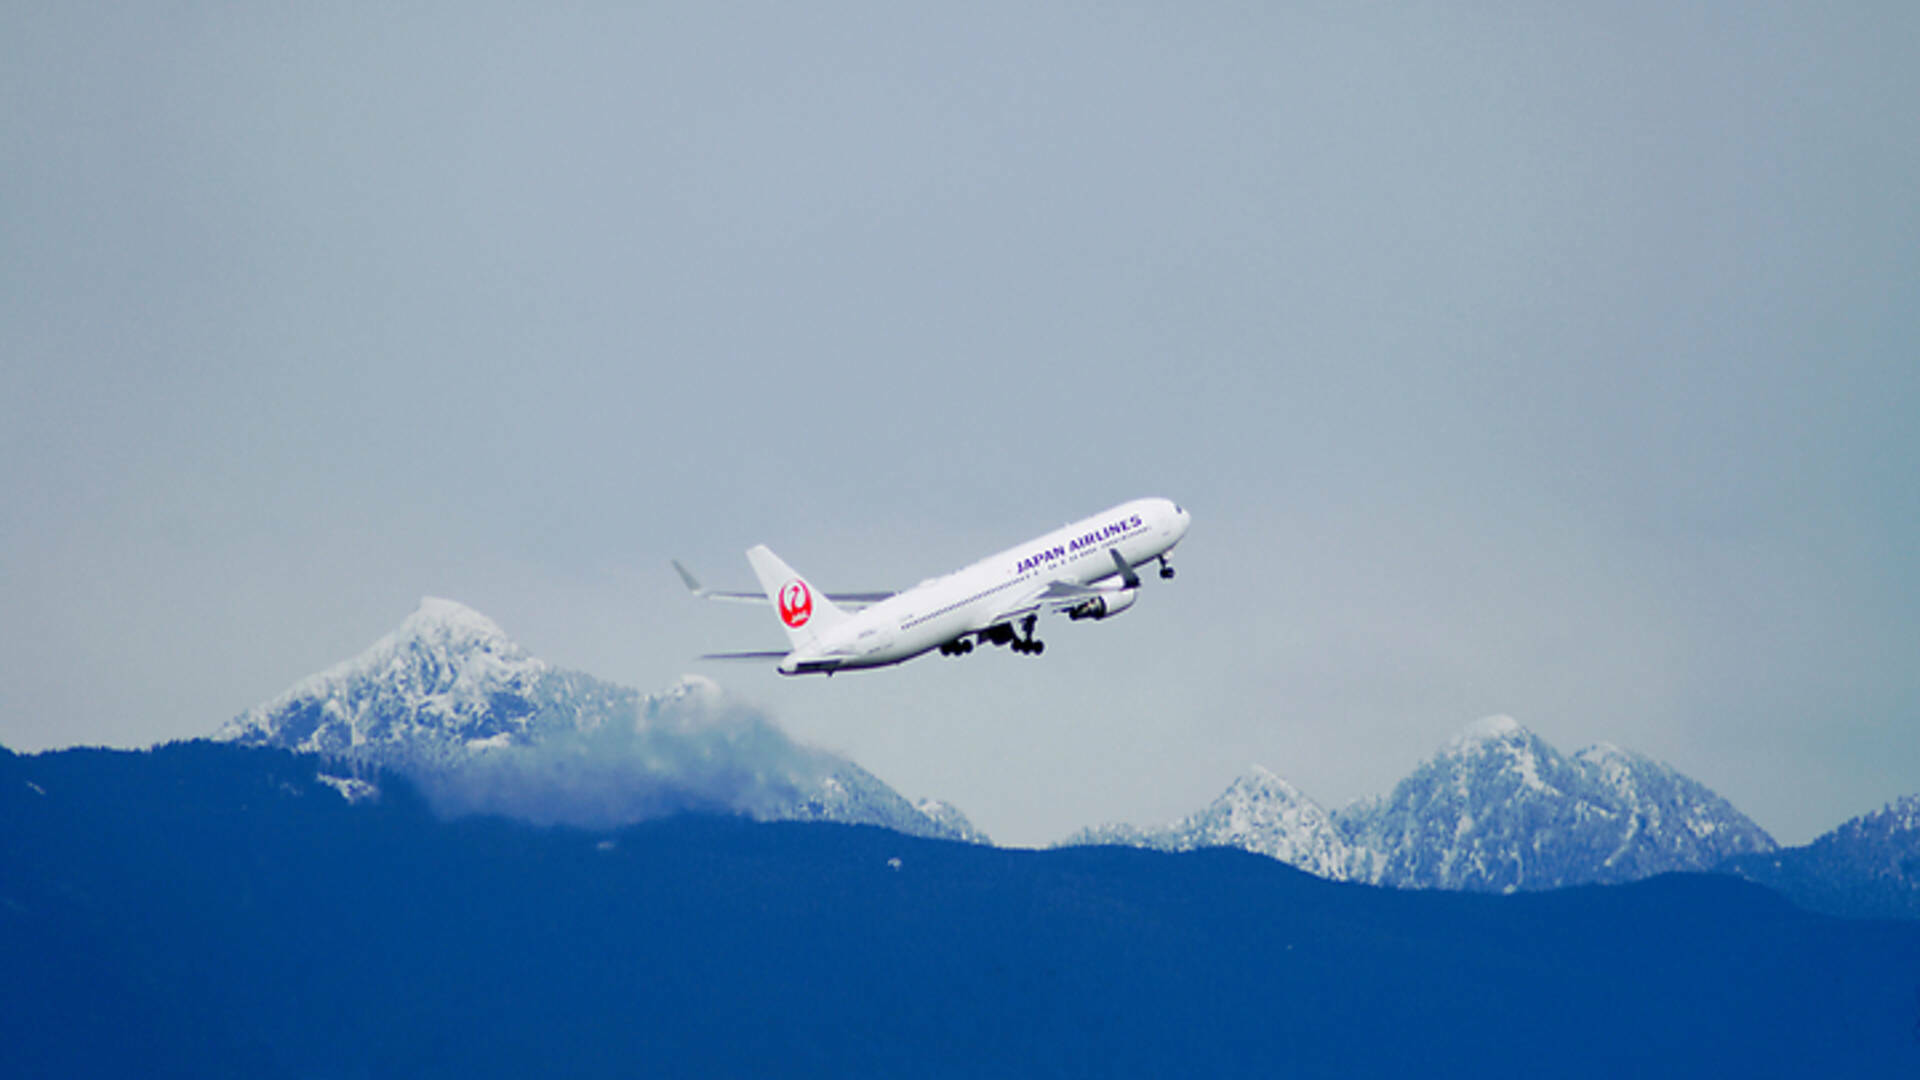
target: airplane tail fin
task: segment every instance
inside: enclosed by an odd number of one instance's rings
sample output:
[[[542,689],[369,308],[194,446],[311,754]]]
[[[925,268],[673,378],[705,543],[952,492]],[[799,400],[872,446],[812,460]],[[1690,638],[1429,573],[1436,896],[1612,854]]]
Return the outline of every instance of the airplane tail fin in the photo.
[[[805,649],[813,645],[818,633],[846,619],[846,614],[763,544],[748,550],[747,557],[764,591],[773,604],[794,648]]]

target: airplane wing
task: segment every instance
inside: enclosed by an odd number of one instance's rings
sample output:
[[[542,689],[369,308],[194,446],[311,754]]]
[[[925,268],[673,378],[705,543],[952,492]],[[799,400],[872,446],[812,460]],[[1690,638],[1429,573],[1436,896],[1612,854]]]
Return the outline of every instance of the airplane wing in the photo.
[[[728,602],[762,604],[769,604],[770,600],[761,590],[752,592],[716,590],[703,587],[684,565],[676,559],[671,563],[690,591],[697,597]],[[894,592],[835,592],[825,593],[826,598],[839,605],[856,610],[892,597]]]
[[[1031,591],[1014,601],[1011,606],[998,612],[989,620],[988,625],[1008,622],[1023,616],[1040,612],[1056,613],[1072,609],[1091,599],[1112,595],[1115,589],[1080,585],[1062,581],[1054,581]],[[1111,553],[1121,584],[1127,589],[1139,588],[1140,579],[1132,567],[1117,550]]]
[[[1057,612],[1069,609],[1101,595],[1106,591],[1064,582],[1055,582],[1030,591],[1023,596],[1013,600],[1009,606],[997,612],[985,622],[989,626],[1012,621],[1026,615],[1043,612]]]

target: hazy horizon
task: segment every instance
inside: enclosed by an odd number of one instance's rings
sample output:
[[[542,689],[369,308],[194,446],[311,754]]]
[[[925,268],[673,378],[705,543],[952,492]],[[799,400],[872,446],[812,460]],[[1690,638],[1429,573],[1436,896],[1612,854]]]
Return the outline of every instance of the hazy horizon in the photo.
[[[699,670],[763,709],[796,738],[848,755],[906,794],[950,799],[999,841],[1043,841],[1100,821],[1162,822],[1194,810],[1259,761],[1329,806],[1384,790],[1464,724],[1507,713],[1565,751],[1607,741],[1673,764],[1791,845],[1920,788],[1920,363],[1920,10],[1899,4],[1373,8],[1316,4],[1282,10],[785,7],[668,10],[427,4],[391,11],[115,7],[17,4],[0,15],[0,508],[0,743],[19,750],[192,738],[376,640],[428,594],[468,603],[545,660],[649,692]],[[749,585],[743,549],[764,542],[827,589],[897,589],[1136,495],[1173,497],[1194,514],[1173,582],[1153,581],[1123,618],[1046,627],[1043,658],[993,652],[823,680],[693,662],[704,651],[777,647],[766,613],[694,601],[668,566],[677,557],[717,588]]]

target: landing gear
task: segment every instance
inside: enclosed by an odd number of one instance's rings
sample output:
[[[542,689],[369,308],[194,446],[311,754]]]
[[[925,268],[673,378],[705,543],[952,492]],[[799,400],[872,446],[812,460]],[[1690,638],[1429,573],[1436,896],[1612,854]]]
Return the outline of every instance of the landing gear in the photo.
[[[1045,643],[1033,638],[1038,619],[1036,615],[1029,615],[1020,621],[1020,630],[1018,634],[1010,623],[1000,623],[977,632],[980,644],[1006,645],[1018,654],[1037,655],[1044,651]]]
[[[1167,556],[1161,555],[1158,559],[1160,565],[1159,576],[1164,580],[1169,580],[1175,578],[1175,569],[1168,563]]]
[[[943,655],[956,656],[969,654],[973,649],[973,642],[961,638],[942,644],[938,649]]]
[[[1034,639],[1034,633],[1037,622],[1037,616],[1027,615],[1020,624],[1025,637],[1013,639],[1011,646],[1015,652],[1031,655],[1038,655],[1044,651],[1045,643]]]

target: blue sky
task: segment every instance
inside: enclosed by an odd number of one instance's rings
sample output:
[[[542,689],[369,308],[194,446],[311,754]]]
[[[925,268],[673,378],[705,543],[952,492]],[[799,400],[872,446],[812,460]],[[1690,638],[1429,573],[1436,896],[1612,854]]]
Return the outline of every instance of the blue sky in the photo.
[[[999,839],[1037,843],[1100,820],[1160,821],[1199,806],[1256,760],[1330,805],[1382,790],[1468,721],[1508,712],[1565,750],[1604,740],[1652,754],[1707,782],[1789,843],[1920,787],[1920,438],[1920,76],[1910,62],[1920,21],[1907,5],[1655,4],[1073,8],[699,7],[412,5],[399,12],[16,4],[0,18],[0,633],[0,743],[20,749],[188,738],[369,644],[432,593],[473,605],[547,660],[657,690],[708,650],[774,647],[778,626],[751,610],[694,605],[666,564],[678,556],[719,586],[751,582],[741,551],[762,541],[829,588],[900,587],[1134,495],[1167,494],[1195,512],[1177,580],[1110,624],[1057,626],[1040,661],[999,653],[826,681],[704,668],[802,738],[851,755],[910,795],[949,798]]]

